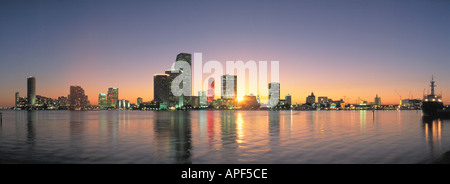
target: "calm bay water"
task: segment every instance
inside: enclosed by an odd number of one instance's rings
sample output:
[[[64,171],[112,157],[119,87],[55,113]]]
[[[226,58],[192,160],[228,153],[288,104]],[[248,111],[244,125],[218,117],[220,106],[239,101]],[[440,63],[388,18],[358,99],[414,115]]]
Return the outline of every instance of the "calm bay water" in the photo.
[[[420,111],[248,111],[183,111],[163,112],[141,111],[89,111],[85,112],[67,111],[3,111],[3,124],[0,128],[0,163],[171,163],[308,163],[428,163],[450,149],[450,120],[424,120]]]

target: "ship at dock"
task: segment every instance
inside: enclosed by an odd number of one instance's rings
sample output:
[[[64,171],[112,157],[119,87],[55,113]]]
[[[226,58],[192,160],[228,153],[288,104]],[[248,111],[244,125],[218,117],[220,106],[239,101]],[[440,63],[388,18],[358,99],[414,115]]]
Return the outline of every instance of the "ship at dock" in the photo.
[[[445,109],[444,110],[444,105],[442,101],[442,95],[436,95],[435,93],[435,89],[436,85],[435,84],[434,78],[433,76],[431,82],[430,80],[431,86],[430,84],[431,89],[431,93],[427,95],[424,95],[422,102],[422,107],[421,107],[423,114],[423,116],[432,117],[450,117],[450,111]]]

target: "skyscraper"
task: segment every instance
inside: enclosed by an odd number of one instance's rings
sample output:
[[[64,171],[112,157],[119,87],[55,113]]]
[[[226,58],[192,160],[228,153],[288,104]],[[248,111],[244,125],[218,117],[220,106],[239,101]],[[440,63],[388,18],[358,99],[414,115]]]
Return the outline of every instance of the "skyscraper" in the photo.
[[[285,96],[285,104],[289,106],[292,105],[292,99],[290,94],[289,94]]]
[[[108,108],[107,107],[107,95],[104,93],[100,93],[98,97],[98,105],[100,109]]]
[[[191,96],[192,92],[192,55],[189,53],[179,53],[176,58],[176,62],[179,61],[186,61],[189,65],[191,70],[190,77],[191,81],[188,85],[188,81],[183,81],[183,83],[181,87],[184,89],[184,87],[187,87],[189,92],[189,95],[183,95],[186,96]],[[185,72],[186,71],[180,70],[181,72]]]
[[[28,102],[27,103],[28,107],[32,109],[35,106],[36,102],[36,78],[34,76],[30,76],[27,80],[27,98]]]
[[[192,57],[190,53],[179,53],[176,58],[176,61],[186,61],[191,67],[192,70],[192,64],[191,64],[192,62],[191,57]]]
[[[215,92],[214,89],[215,91],[214,77],[213,79],[212,77],[208,79],[208,83],[207,98],[207,102],[213,102],[215,96]]]
[[[119,101],[119,95],[118,88],[110,88],[108,89],[107,100],[107,104],[109,108],[117,109],[119,104],[118,105]]]
[[[274,82],[268,84],[269,94],[269,105],[271,106],[275,106],[279,103],[280,99],[280,83]]]
[[[16,92],[15,95],[15,105],[14,109],[17,109],[18,107],[19,101],[20,99],[19,92]]]
[[[206,92],[204,91],[199,91],[198,93],[199,101],[199,105],[202,106],[206,106],[207,104],[207,99]]]
[[[377,96],[379,95],[377,93],[374,101],[375,105],[380,106],[381,104],[381,98]]]
[[[222,81],[221,98],[224,99],[236,99],[237,97],[237,75],[223,75],[222,77]]]
[[[138,97],[137,100],[137,107],[139,108],[143,101],[144,100],[140,97]]]
[[[154,100],[158,102],[166,102],[166,104],[169,100],[169,93],[170,89],[169,82],[169,75],[165,74],[158,74],[154,75]]]
[[[169,92],[169,98],[173,98],[174,96],[171,90],[172,81],[179,75],[181,74],[181,72],[177,70],[174,70],[170,69],[165,71],[165,74],[168,75],[168,79],[167,82],[168,80]],[[180,87],[181,89],[183,85],[183,84],[181,82]]]
[[[313,92],[312,91],[311,95],[306,98],[306,103],[310,105],[313,105],[315,102],[315,96]]]
[[[79,86],[70,86],[70,109],[73,110],[83,110],[86,108],[87,102],[87,96],[85,95],[85,91]]]

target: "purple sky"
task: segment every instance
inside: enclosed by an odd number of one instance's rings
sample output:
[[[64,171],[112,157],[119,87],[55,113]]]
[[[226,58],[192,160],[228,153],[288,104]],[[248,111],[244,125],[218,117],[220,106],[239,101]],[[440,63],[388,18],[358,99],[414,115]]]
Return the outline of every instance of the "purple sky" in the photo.
[[[137,97],[143,97],[145,102],[153,99],[153,74],[161,73],[170,67],[179,52],[203,52],[203,61],[216,60],[223,62],[230,60],[280,61],[281,96],[292,94],[294,103],[304,103],[305,97],[313,91],[318,96],[327,96],[334,99],[346,97],[354,100],[360,97],[371,102],[377,93],[382,99],[382,103],[399,103],[397,91],[406,99],[410,93],[416,98],[421,98],[424,88],[428,89],[431,74],[436,76],[438,92],[442,91],[445,104],[450,102],[450,1],[442,0],[424,1],[401,0],[371,1],[346,0],[340,1],[285,0],[279,1],[257,0],[231,1],[176,1],[172,0],[164,1],[43,1],[0,1],[0,106],[13,106],[15,91],[26,97],[26,78],[31,75],[37,77],[37,94],[54,98],[68,95],[70,85],[80,85],[85,89],[92,103],[96,105],[98,93],[105,93],[109,87],[119,87],[119,97],[135,102]]]

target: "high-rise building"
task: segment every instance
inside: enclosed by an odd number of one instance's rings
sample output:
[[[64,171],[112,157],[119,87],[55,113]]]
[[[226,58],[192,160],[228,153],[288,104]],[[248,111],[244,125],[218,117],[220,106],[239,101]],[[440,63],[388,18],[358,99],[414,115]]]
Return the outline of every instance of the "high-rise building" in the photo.
[[[33,108],[35,106],[36,102],[36,78],[34,76],[30,76],[27,80],[27,98],[28,102],[27,104],[29,108]]]
[[[83,110],[86,108],[87,104],[87,96],[85,95],[85,91],[79,86],[70,86],[70,109],[73,110]]]
[[[237,97],[237,75],[223,75],[222,77],[222,81],[221,98],[224,99],[236,99]]]
[[[306,98],[306,103],[310,105],[313,105],[315,102],[315,97],[313,92],[312,91],[311,95]]]
[[[126,110],[129,109],[130,105],[128,100],[122,99],[123,100],[119,100],[119,103],[118,108],[122,110]]]
[[[189,64],[191,71],[190,77],[191,81],[189,85],[188,82],[183,80],[183,82],[180,89],[184,89],[184,87],[188,88],[189,94],[190,95],[183,95],[186,96],[191,96],[192,92],[192,55],[189,53],[179,53],[176,58],[176,62],[179,61],[185,61]],[[183,70],[179,70],[182,72],[183,72]]]
[[[174,70],[170,69],[165,71],[165,74],[168,75],[168,80],[167,78],[168,84],[167,84],[169,88],[169,98],[173,98],[174,96],[171,90],[172,81],[179,75],[181,74],[181,72],[177,70]],[[179,87],[180,87],[180,90],[183,86],[182,82]]]
[[[198,93],[199,101],[199,105],[202,106],[206,106],[207,104],[207,96],[205,91],[199,91]]]
[[[191,67],[192,70],[192,63],[191,65],[192,61],[191,59],[192,55],[189,53],[179,53],[176,58],[176,61],[186,61]]]
[[[66,110],[68,109],[68,106],[70,106],[70,102],[69,98],[64,96],[60,96],[59,98],[58,96],[57,104],[59,107],[59,109]]]
[[[290,94],[289,94],[285,96],[285,104],[289,106],[292,105],[292,99]]]
[[[19,92],[16,92],[15,95],[15,105],[14,109],[17,109],[18,107],[18,106],[20,99]]]
[[[143,99],[140,97],[138,97],[137,100],[137,107],[139,108],[142,103],[143,103]]]
[[[104,109],[105,107],[106,109],[108,105],[107,100],[107,95],[104,93],[100,93],[98,97],[98,104],[99,108]]]
[[[169,97],[171,89],[169,85],[169,75],[165,74],[158,74],[154,75],[154,101],[159,102],[166,102],[166,104],[169,100]]]
[[[274,82],[268,84],[269,94],[269,105],[274,106],[278,105],[278,104],[280,101],[280,83]]]
[[[381,104],[381,98],[377,96],[379,95],[377,93],[374,101],[375,105],[380,106]]]
[[[214,89],[215,91],[214,77],[213,79],[212,77],[208,79],[208,83],[207,98],[207,102],[213,102],[213,101],[215,97],[215,93]]]
[[[107,106],[110,108],[117,109],[119,104],[119,96],[118,92],[119,94],[118,88],[110,88],[108,89],[107,98]]]

